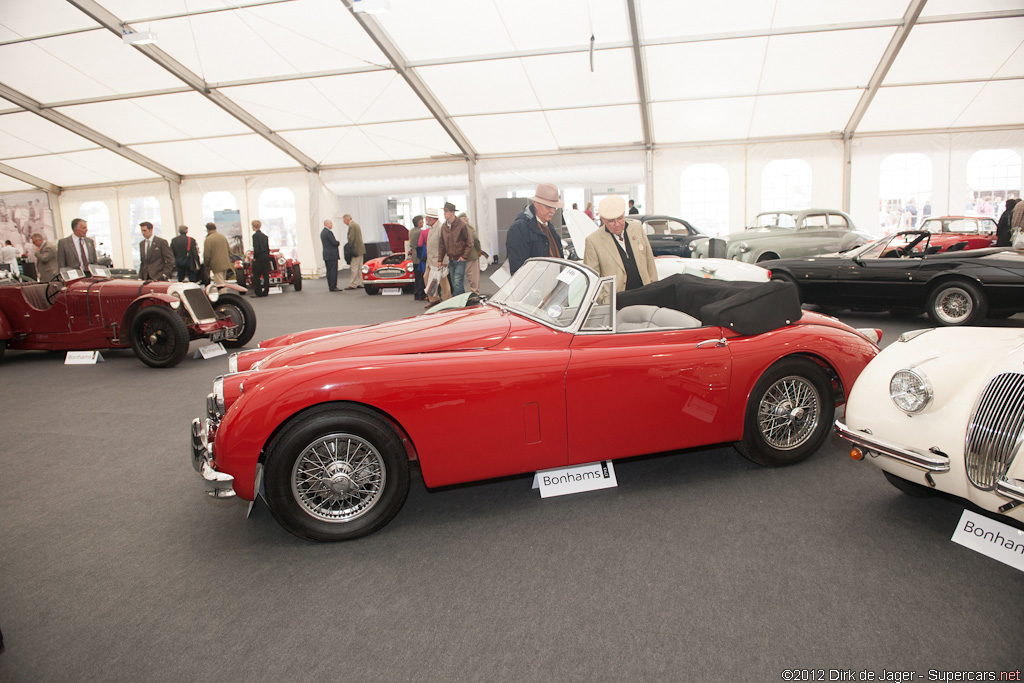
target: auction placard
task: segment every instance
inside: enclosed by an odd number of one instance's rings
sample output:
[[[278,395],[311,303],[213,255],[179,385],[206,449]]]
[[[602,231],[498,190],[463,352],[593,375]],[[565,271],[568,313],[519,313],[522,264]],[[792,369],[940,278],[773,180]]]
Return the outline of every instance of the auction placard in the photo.
[[[195,359],[201,358],[206,359],[222,355],[226,355],[227,352],[222,343],[218,342],[200,347],[196,352],[194,356]]]
[[[617,483],[612,462],[608,460],[567,467],[544,470],[536,472],[532,488],[539,488],[542,498],[576,493],[593,490],[616,487]]]
[[[965,509],[950,540],[1024,572],[1024,532],[1003,523]]]
[[[95,364],[99,362],[105,362],[99,351],[93,351],[68,351],[65,360],[65,365]]]

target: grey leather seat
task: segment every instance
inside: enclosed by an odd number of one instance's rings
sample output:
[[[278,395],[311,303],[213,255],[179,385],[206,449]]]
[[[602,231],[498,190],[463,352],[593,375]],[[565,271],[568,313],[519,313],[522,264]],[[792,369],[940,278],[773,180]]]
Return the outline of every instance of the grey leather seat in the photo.
[[[661,328],[678,329],[699,327],[703,324],[697,319],[685,313],[668,308],[646,305],[635,305],[622,308],[616,314],[616,332]]]

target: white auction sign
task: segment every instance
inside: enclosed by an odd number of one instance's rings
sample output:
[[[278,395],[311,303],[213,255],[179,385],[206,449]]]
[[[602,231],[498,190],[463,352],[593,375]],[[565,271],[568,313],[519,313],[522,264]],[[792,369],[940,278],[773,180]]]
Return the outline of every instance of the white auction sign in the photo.
[[[1024,531],[1018,529],[965,509],[952,536],[951,540],[961,545],[1022,571],[1024,571]]]
[[[200,347],[196,352],[194,356],[195,359],[201,358],[206,359],[222,355],[226,355],[227,351],[222,344],[218,342]]]
[[[542,498],[576,493],[607,488],[616,487],[617,483],[612,462],[609,460],[567,467],[544,470],[536,472],[532,488],[539,488]]]
[[[277,285],[279,286],[273,286],[268,289],[268,294],[282,294],[283,290],[282,286]]]
[[[67,365],[90,364],[94,364],[105,361],[99,351],[93,351],[68,351],[66,355],[65,364]]]
[[[402,295],[402,289],[398,287],[382,287],[381,291],[383,295]]]

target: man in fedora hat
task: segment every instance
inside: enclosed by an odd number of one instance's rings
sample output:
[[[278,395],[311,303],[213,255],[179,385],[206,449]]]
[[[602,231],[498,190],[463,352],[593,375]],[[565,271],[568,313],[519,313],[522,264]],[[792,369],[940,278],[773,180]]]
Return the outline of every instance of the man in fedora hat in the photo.
[[[658,280],[653,252],[641,223],[635,220],[626,221],[626,204],[620,195],[609,195],[600,202],[598,211],[603,227],[590,234],[585,241],[584,264],[593,268],[602,276],[614,276],[618,292],[636,288]]]
[[[428,208],[425,213],[426,229],[427,235],[425,240],[421,232],[420,242],[424,242],[425,250],[425,271],[424,275],[425,287],[431,278],[433,271],[439,269],[433,265],[439,261],[438,252],[442,226],[438,221],[438,211],[434,208]],[[427,293],[427,308],[441,301],[451,297],[451,292],[449,280],[446,276],[440,278],[438,288],[433,294]]]
[[[544,183],[538,185],[535,194],[528,205],[519,213],[508,231],[506,239],[506,250],[511,273],[515,273],[527,259],[534,257],[563,257],[561,240],[550,224],[556,210],[563,206],[558,189],[554,184]]]
[[[443,208],[445,220],[441,228],[441,235],[438,251],[438,267],[440,268],[445,257],[448,256],[449,274],[451,281],[452,296],[457,296],[464,293],[465,275],[467,262],[473,250],[473,243],[472,236],[465,222],[460,218],[456,216],[456,206],[450,202],[446,202]]]

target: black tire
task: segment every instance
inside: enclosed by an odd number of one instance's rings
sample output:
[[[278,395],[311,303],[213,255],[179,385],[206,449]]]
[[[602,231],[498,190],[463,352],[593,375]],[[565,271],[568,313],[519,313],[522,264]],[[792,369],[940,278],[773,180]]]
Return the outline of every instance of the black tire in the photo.
[[[402,287],[402,290],[403,294],[409,294],[414,293],[415,289],[415,285],[406,285]]]
[[[296,266],[292,268],[293,276],[293,283],[294,291],[298,292],[302,290],[302,276],[300,268]]]
[[[229,318],[237,324],[241,324],[241,330],[236,337],[224,340],[224,345],[229,348],[235,348],[243,346],[251,340],[256,330],[256,316],[252,305],[242,297],[235,294],[221,294],[214,305],[214,309],[219,318]]]
[[[950,280],[938,284],[929,295],[927,305],[927,312],[932,321],[941,326],[963,326],[977,324],[985,319],[987,312],[987,301],[981,289],[975,283],[965,280]]]
[[[274,439],[268,449],[264,473],[264,491],[268,505],[274,517],[285,529],[301,538],[318,541],[344,541],[364,536],[380,529],[396,515],[406,500],[410,483],[409,462],[400,438],[386,421],[362,406],[334,404],[317,407],[298,416],[288,423]]]
[[[886,479],[896,488],[905,494],[918,498],[927,498],[933,496],[933,491],[925,485],[912,482],[897,476],[887,471],[882,471]]]
[[[751,461],[766,467],[786,466],[804,460],[817,450],[829,434],[833,421],[835,405],[834,391],[831,380],[820,366],[806,358],[793,357],[780,360],[768,369],[757,382],[751,394],[746,410],[743,439],[734,444],[738,451]]]
[[[237,284],[242,287],[247,287],[247,279],[246,270],[242,269],[237,270],[236,281]]]
[[[783,271],[777,271],[773,270],[771,273],[771,280],[774,280],[791,283],[795,286],[799,296],[800,290],[799,285],[794,277],[790,273]]]
[[[0,340],[0,362],[2,362],[7,344],[7,340]]]
[[[364,289],[368,295],[377,295],[381,293],[380,287],[372,285],[364,284]]]
[[[130,340],[133,351],[140,360],[151,367],[166,368],[175,366],[187,356],[190,340],[188,328],[180,316],[170,309],[160,305],[152,305],[142,308],[133,318],[130,328]]]

